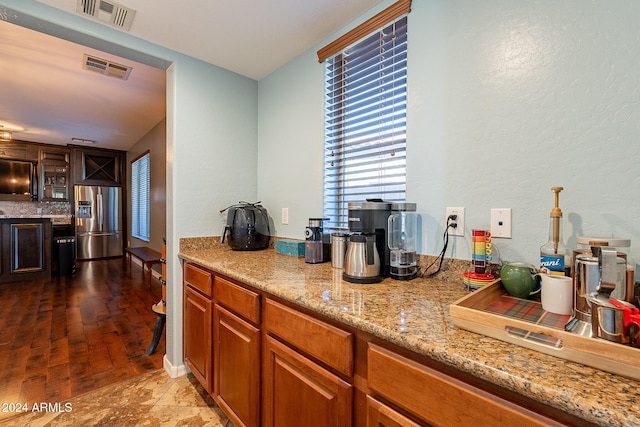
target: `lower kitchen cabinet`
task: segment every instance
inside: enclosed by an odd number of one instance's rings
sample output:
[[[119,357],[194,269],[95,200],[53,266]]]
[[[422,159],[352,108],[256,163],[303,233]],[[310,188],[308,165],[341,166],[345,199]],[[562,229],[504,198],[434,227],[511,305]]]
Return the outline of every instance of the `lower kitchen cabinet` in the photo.
[[[369,343],[367,354],[368,371],[367,376],[368,386],[373,393],[401,408],[428,424],[438,426],[471,425],[494,426],[552,426],[561,424],[472,386],[452,377],[397,354],[375,344]],[[368,426],[376,425],[373,420],[369,419]],[[397,425],[388,420],[386,425]]]
[[[266,336],[263,394],[263,427],[303,426],[349,426],[352,422],[352,385],[272,337]]]
[[[413,421],[396,411],[387,406],[370,396],[367,396],[367,427],[420,427],[420,424]]]
[[[263,373],[263,426],[279,427],[284,426],[348,426],[352,424],[353,396],[353,386],[354,344],[354,335],[266,297],[264,312],[265,343]]]
[[[245,426],[252,426],[256,427],[260,425],[260,395],[261,333],[256,324],[259,320],[259,295],[236,285],[217,275],[214,280],[214,342],[214,399],[227,415],[236,427]]]
[[[8,282],[39,279],[51,277],[51,224],[49,219],[7,219],[1,221],[1,249],[0,282]]]
[[[212,284],[212,274],[191,264],[185,264],[184,269],[183,324],[183,354],[185,363],[196,378],[209,393],[213,394],[213,349],[212,345],[213,335],[212,321],[213,317]]]
[[[328,319],[261,291],[185,261],[184,270],[184,358],[186,364],[236,426],[290,427],[311,426],[399,427],[476,425],[499,426],[559,426],[561,420],[569,425],[584,425],[581,421],[542,404],[517,398],[512,401],[510,391],[489,385],[483,390],[483,382],[466,374],[457,375],[455,370],[445,366],[441,371],[433,367],[430,360],[394,346],[367,333]]]

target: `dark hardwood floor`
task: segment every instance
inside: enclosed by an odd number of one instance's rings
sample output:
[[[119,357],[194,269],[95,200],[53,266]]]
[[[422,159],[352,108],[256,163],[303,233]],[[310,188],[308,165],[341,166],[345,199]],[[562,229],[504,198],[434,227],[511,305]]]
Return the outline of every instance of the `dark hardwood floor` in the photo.
[[[150,291],[139,268],[134,264],[130,273],[127,264],[121,257],[114,259],[77,262],[77,272],[71,276],[53,277],[49,280],[0,284],[0,403],[25,403],[31,407],[33,403],[46,402],[53,403],[160,368],[165,350],[164,333],[156,352],[150,356],[143,356],[151,341],[156,317],[150,307],[161,299],[161,285],[157,279],[153,279]],[[13,414],[0,413],[0,419]]]

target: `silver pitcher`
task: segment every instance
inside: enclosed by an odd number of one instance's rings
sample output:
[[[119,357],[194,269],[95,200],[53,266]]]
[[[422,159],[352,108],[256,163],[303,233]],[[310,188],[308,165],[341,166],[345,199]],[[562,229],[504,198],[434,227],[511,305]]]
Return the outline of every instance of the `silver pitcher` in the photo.
[[[380,263],[380,257],[376,245],[376,235],[372,234],[352,234],[349,238],[349,240],[345,256],[344,265],[343,279],[349,282],[356,283],[376,283],[382,281],[383,277],[381,272]]]

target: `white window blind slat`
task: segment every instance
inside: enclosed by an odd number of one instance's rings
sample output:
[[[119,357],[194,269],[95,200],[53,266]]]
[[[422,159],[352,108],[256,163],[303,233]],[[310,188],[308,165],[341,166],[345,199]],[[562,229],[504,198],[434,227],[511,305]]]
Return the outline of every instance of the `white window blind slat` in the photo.
[[[391,202],[404,202],[406,192],[406,129],[407,31],[407,16],[405,15],[326,60],[325,71],[325,140],[323,217],[329,218],[329,229],[348,229],[348,203],[378,198]]]

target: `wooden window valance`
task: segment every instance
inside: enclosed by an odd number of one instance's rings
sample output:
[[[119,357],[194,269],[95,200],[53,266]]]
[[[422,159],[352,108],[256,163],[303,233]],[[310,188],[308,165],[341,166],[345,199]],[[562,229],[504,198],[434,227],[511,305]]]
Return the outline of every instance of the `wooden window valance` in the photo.
[[[317,52],[318,56],[318,61],[322,62],[326,59],[338,53],[359,40],[398,18],[399,17],[411,11],[411,0],[398,0],[398,1],[358,26],[324,47]]]

